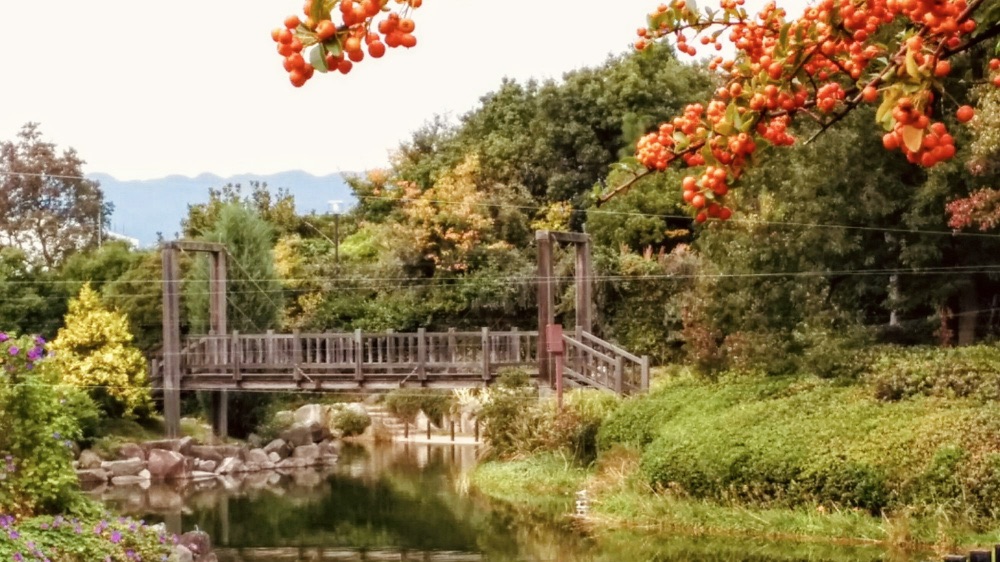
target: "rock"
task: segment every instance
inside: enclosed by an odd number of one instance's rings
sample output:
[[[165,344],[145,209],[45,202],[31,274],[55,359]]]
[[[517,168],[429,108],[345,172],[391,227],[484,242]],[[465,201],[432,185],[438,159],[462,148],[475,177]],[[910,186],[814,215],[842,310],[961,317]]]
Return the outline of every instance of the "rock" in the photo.
[[[226,457],[218,466],[215,471],[216,474],[229,474],[239,472],[243,469],[243,462],[234,457]]]
[[[268,458],[271,463],[278,463],[282,458],[279,454],[275,452],[272,452],[268,454]]]
[[[83,469],[75,471],[81,484],[85,487],[90,487],[101,484],[107,483],[110,477],[110,473],[103,469],[99,468],[93,468],[89,469]]]
[[[247,442],[250,447],[254,449],[262,447],[263,443],[263,438],[258,435],[252,432],[247,438]]]
[[[294,469],[305,468],[310,465],[310,461],[308,459],[300,458],[294,458],[290,457],[283,460],[276,464],[276,468],[281,469]]]
[[[148,452],[155,450],[165,450],[179,453],[183,455],[188,455],[192,446],[194,446],[194,441],[192,437],[187,436],[179,439],[169,439],[150,441],[143,443],[142,447]]]
[[[193,554],[187,547],[180,545],[175,545],[167,562],[194,562]]]
[[[334,466],[338,464],[339,456],[335,454],[329,455],[322,455],[319,459],[320,463],[324,465],[330,466]]]
[[[195,470],[190,473],[190,478],[193,480],[200,480],[215,479],[217,475],[213,472],[209,471],[205,471]]]
[[[96,453],[89,449],[81,451],[78,461],[78,465],[80,469],[96,469],[101,467],[102,459]]]
[[[190,447],[190,456],[204,460],[210,460],[220,462],[227,457],[240,457],[240,447],[233,445],[222,445],[212,446],[194,445]]]
[[[211,551],[211,539],[209,535],[202,531],[190,531],[178,537],[178,544],[187,548],[196,556],[200,556],[206,554]]]
[[[151,479],[151,474],[148,469],[142,469],[138,474],[138,476],[144,479],[149,480]]]
[[[275,462],[268,460],[260,465],[262,471],[269,471],[273,470],[276,466]]]
[[[260,472],[262,468],[261,464],[254,462],[247,462],[243,464],[243,472],[253,473]]]
[[[248,463],[255,463],[259,465],[265,463],[269,461],[268,454],[261,449],[257,448],[247,451],[245,461]]]
[[[125,443],[119,447],[117,455],[118,459],[126,460],[128,459],[137,458],[144,461],[147,459],[147,453],[141,446],[135,443]]]
[[[317,459],[320,455],[319,445],[313,444],[303,446],[297,447],[293,452],[293,458],[304,459],[311,461]]]
[[[201,471],[214,473],[219,463],[213,460],[202,460],[198,459],[195,463],[195,469]]]
[[[272,441],[263,448],[263,451],[269,455],[276,454],[281,458],[285,458],[291,454],[291,448],[285,440],[279,438]]]
[[[161,480],[167,480],[185,477],[186,467],[185,457],[179,452],[156,448],[152,448],[149,452],[147,467],[152,479]]]
[[[318,424],[322,426],[328,425],[329,421],[329,407],[318,404],[308,404],[298,408],[294,413],[292,422],[296,425],[305,425]]]
[[[140,485],[148,481],[147,480],[137,475],[121,475],[111,477],[111,484],[115,486],[127,486]]]
[[[134,476],[144,469],[146,464],[144,460],[137,458],[131,458],[126,460],[110,461],[106,461],[101,464],[101,468],[110,472],[113,476]]]
[[[314,443],[313,438],[314,428],[310,426],[297,424],[281,433],[279,437],[293,447],[298,447]]]
[[[321,454],[326,454],[339,455],[340,451],[340,442],[337,440],[325,440],[319,444]]]

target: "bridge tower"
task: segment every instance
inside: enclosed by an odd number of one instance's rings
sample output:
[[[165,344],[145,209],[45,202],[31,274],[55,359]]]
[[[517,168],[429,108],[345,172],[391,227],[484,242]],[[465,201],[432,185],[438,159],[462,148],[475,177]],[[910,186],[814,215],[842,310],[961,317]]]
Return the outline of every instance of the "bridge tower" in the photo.
[[[574,244],[576,254],[575,270],[576,314],[576,327],[588,333],[592,331],[593,287],[593,269],[591,255],[591,242],[588,234],[569,232],[554,232],[540,229],[536,234],[538,268],[537,273],[537,284],[539,351],[538,357],[539,379],[547,381],[550,386],[554,385],[550,355],[544,352],[547,348],[546,327],[555,322],[555,298],[556,284],[553,272],[553,243]]]
[[[181,340],[180,333],[180,294],[181,280],[179,259],[181,252],[201,252],[209,254],[210,332],[221,336],[227,333],[227,305],[226,298],[227,276],[227,250],[223,244],[196,241],[178,240],[165,243],[161,250],[163,277],[163,303],[162,308],[164,409],[167,437],[177,437],[180,433]],[[227,395],[225,389],[212,393],[212,415],[214,434],[224,438],[227,434]]]

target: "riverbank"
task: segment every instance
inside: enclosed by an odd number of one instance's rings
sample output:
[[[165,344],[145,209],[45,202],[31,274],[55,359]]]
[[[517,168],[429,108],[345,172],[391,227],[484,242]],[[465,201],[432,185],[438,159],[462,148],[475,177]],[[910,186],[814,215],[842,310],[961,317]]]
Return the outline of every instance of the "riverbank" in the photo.
[[[807,377],[767,378],[744,377],[715,382],[677,376],[646,396],[625,401],[602,420],[597,434],[598,460],[584,468],[565,452],[522,455],[515,461],[483,463],[471,477],[472,485],[489,496],[527,509],[572,514],[577,491],[586,490],[587,514],[574,520],[599,538],[621,528],[690,534],[779,538],[847,544],[878,544],[891,548],[952,550],[961,545],[985,545],[1000,541],[994,518],[1000,481],[1000,430],[991,401],[917,396],[884,402],[863,382],[848,385]]]

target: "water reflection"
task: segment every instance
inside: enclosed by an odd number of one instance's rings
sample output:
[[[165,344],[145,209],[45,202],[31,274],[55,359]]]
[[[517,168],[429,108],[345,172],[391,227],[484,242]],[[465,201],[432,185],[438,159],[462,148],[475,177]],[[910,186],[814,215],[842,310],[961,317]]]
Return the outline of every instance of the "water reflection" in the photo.
[[[843,561],[906,561],[877,548],[760,541],[737,538],[660,537],[624,532],[606,537],[597,545],[570,529],[565,516],[557,523],[550,517],[495,504],[468,492],[464,475],[475,466],[477,450],[474,446],[399,444],[370,448],[344,447],[339,466],[281,474],[274,471],[241,479],[216,479],[181,488],[105,491],[105,500],[134,515],[163,520],[183,531],[198,527],[212,536],[220,562],[418,561],[437,562],[495,561],[500,562],[615,562],[704,560],[742,562]],[[572,498],[567,498],[566,513],[571,509]]]

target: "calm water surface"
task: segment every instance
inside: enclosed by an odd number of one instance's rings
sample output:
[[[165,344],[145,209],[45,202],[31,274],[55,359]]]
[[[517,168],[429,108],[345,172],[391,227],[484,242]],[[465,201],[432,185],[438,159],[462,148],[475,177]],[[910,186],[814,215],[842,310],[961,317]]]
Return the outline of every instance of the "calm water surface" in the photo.
[[[616,534],[596,544],[573,530],[565,517],[545,517],[494,504],[468,490],[466,475],[476,462],[476,448],[468,446],[397,444],[372,448],[348,447],[343,450],[339,466],[321,471],[300,471],[290,475],[260,474],[241,480],[226,480],[182,491],[157,487],[141,493],[120,491],[105,496],[105,500],[121,509],[151,520],[163,520],[185,531],[198,528],[211,534],[220,562],[277,562],[378,561],[476,562],[485,561],[535,562],[550,561],[618,562],[703,560],[742,562],[841,561],[876,561],[911,562],[874,548],[752,541],[741,539],[655,537],[625,533]],[[565,513],[571,509],[572,498],[567,498]]]

